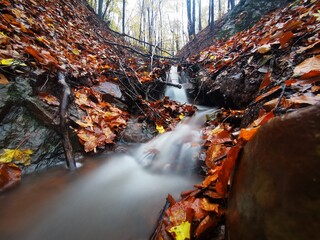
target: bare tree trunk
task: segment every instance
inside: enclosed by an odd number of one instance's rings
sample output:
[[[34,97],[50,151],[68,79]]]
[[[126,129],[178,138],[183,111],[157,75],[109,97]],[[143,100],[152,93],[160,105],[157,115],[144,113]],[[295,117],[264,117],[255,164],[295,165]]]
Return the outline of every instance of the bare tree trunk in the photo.
[[[102,9],[103,7],[103,0],[99,0],[98,3],[98,16],[101,20],[103,15]]]
[[[210,1],[209,4],[209,21],[210,31],[213,31],[214,27],[214,0],[208,0]]]
[[[199,6],[198,10],[199,8],[198,14],[199,12],[198,18],[199,18],[198,22],[199,20],[198,25],[198,27],[199,33],[202,29],[202,11],[201,0],[198,0],[198,8]]]
[[[233,9],[235,6],[235,0],[228,0],[228,7],[229,9]]]
[[[195,28],[196,19],[195,15],[196,17],[195,11],[196,13],[195,8],[196,3],[195,5],[196,0],[192,0],[192,34],[194,38],[195,34],[195,31],[196,33]]]
[[[126,0],[123,0],[123,7],[122,22],[122,33],[125,33],[125,18],[126,4]]]

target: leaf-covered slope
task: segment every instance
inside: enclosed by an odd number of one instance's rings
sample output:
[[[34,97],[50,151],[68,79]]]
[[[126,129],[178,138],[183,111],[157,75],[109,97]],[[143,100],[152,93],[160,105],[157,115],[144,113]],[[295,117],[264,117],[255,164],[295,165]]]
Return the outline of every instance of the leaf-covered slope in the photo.
[[[256,23],[264,16],[274,10],[284,6],[290,2],[293,2],[293,0],[271,0],[273,1],[265,0],[241,0],[234,8],[228,12],[220,19],[216,21],[213,30],[208,26],[197,34],[194,38],[183,47],[176,55],[179,57],[186,58],[193,55],[197,54],[204,49],[214,44],[220,40],[224,40],[229,38],[238,32],[249,29]]]

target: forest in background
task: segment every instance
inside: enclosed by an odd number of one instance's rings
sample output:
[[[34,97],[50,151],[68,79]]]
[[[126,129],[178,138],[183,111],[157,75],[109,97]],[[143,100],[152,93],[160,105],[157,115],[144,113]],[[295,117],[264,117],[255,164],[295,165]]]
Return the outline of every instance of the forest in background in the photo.
[[[120,0],[86,0],[98,15],[102,19],[106,22],[112,30],[128,35],[127,39],[131,44],[139,46],[149,52],[153,51],[152,45],[164,50],[162,51],[159,50],[162,55],[174,55],[189,41],[193,39],[196,34],[209,25],[213,31],[214,21],[218,20],[229,10],[235,7],[239,0],[182,0],[178,1],[160,0],[153,1],[149,0],[136,0],[132,1]]]

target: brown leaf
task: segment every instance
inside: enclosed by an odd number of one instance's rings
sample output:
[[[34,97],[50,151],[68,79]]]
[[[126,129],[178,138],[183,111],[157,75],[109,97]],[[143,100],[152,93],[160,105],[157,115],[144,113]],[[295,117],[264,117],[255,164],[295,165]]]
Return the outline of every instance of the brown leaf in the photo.
[[[9,84],[9,82],[5,75],[1,74],[0,75],[0,84],[4,85]]]
[[[225,157],[227,153],[230,148],[226,148],[223,144],[217,144],[219,145],[211,144],[206,153],[206,161],[205,159],[206,165],[207,167],[212,169],[213,168],[216,166],[215,162],[216,160],[222,158],[224,155]]]
[[[10,163],[8,164],[0,164],[0,192],[2,192],[11,188],[15,187],[20,182],[21,178],[21,170],[17,165]]]
[[[319,55],[312,57],[305,60],[297,66],[295,67],[293,77],[299,77],[302,79],[307,79],[318,76],[320,75],[320,55]]]
[[[219,204],[214,203],[210,203],[208,199],[206,198],[201,198],[201,202],[200,206],[202,210],[212,212],[212,211],[218,213],[219,213]]]
[[[215,218],[215,222],[210,215],[207,215],[200,223],[197,227],[195,231],[195,236],[198,237],[208,229],[213,227],[217,225],[218,222]]]

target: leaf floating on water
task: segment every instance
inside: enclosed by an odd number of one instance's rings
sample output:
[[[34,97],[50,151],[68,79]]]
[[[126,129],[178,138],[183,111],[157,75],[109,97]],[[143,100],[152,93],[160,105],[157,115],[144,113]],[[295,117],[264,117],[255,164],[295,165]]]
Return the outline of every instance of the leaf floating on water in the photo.
[[[17,165],[10,163],[8,164],[0,164],[0,192],[4,191],[11,188],[15,186],[20,182],[21,178],[21,170]]]
[[[22,164],[26,166],[30,165],[31,155],[33,152],[32,150],[28,149],[24,150],[16,149],[4,149],[4,153],[0,155],[0,163],[12,163],[10,162],[18,163]]]
[[[179,226],[175,226],[171,228],[170,228],[169,232],[175,234],[174,238],[176,239],[174,240],[185,240],[190,239],[190,230],[191,226],[190,222],[186,221],[184,222],[182,222]]]

